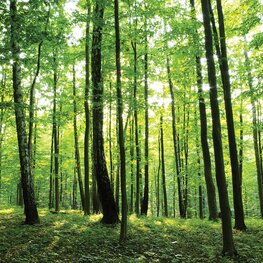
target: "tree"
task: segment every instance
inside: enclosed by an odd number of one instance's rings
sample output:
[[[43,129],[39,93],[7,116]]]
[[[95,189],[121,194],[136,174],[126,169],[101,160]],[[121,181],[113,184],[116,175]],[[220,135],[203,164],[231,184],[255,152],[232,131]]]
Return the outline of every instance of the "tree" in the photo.
[[[90,213],[90,192],[89,181],[90,175],[89,177],[90,170],[89,159],[90,145],[89,141],[90,137],[90,116],[89,101],[90,79],[90,23],[91,9],[91,5],[89,0],[87,0],[87,14],[86,29],[85,50],[85,72],[85,100],[84,104],[85,112],[85,127],[84,148],[84,161],[85,181],[84,179],[85,187],[85,200],[84,213],[87,215],[91,214]]]
[[[34,192],[32,175],[31,170],[28,149],[28,144],[27,139],[25,118],[23,101],[23,97],[21,83],[21,70],[19,62],[19,57],[20,49],[18,41],[18,33],[19,31],[17,13],[17,0],[10,0],[11,38],[11,48],[13,63],[13,82],[14,98],[15,108],[16,124],[20,161],[21,179],[23,191],[23,196],[25,208],[25,217],[26,215],[25,224],[34,224],[39,222],[39,218],[35,200],[35,196]]]
[[[118,130],[118,135],[120,163],[121,188],[122,198],[122,216],[121,225],[120,240],[122,241],[126,240],[127,236],[127,205],[126,182],[126,167],[125,144],[124,140],[123,121],[123,103],[122,99],[121,80],[121,73],[120,50],[121,52],[120,45],[120,38],[119,15],[119,4],[118,0],[115,0],[114,3],[115,19],[116,49],[116,71],[117,69],[116,75],[117,97],[117,108]]]
[[[73,100],[74,116],[73,120],[74,132],[74,140],[75,156],[76,168],[78,177],[78,181],[79,185],[80,193],[82,208],[84,211],[85,207],[85,196],[82,178],[81,171],[80,157],[79,150],[78,136],[77,125],[77,112],[76,93],[76,75],[75,66],[73,63]]]
[[[210,103],[212,115],[213,139],[214,147],[216,174],[217,185],[219,194],[219,199],[222,218],[223,242],[223,255],[234,256],[236,252],[233,240],[232,228],[228,195],[225,175],[223,153],[221,134],[221,126],[217,90],[217,86],[215,66],[213,55],[213,43],[212,32],[210,24],[209,0],[201,0],[203,16],[203,22],[205,34],[205,47],[207,64],[208,74],[208,78],[210,89]]]
[[[92,99],[93,105],[93,159],[94,171],[98,185],[98,189],[100,200],[102,206],[103,214],[102,222],[106,224],[114,224],[119,222],[118,214],[111,187],[106,164],[103,141],[103,88],[101,66],[101,52],[102,32],[104,9],[105,2],[103,1],[96,0],[95,4],[94,13],[93,35],[92,40],[92,54],[91,60],[92,72],[93,94]]]
[[[209,213],[209,220],[216,220],[218,216],[217,210],[216,197],[215,188],[212,176],[211,158],[210,153],[208,141],[207,129],[207,119],[206,106],[203,94],[202,87],[203,81],[201,61],[200,56],[197,55],[195,58],[196,62],[196,73],[198,92],[199,108],[200,122],[200,126],[201,144],[203,157],[204,167],[204,173],[206,185]],[[192,9],[192,13],[193,19],[196,19],[195,9],[195,5],[194,0],[191,0],[190,2]],[[197,41],[198,34],[195,35]]]

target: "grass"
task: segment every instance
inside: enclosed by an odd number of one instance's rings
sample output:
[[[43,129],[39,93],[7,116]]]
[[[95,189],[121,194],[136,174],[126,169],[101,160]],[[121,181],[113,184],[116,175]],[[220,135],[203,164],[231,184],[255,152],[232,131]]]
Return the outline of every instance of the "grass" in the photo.
[[[129,219],[128,232],[129,238],[125,244],[119,244],[119,226],[113,227],[106,226],[99,223],[100,216],[96,215],[88,217],[83,216],[79,211],[68,211],[64,214],[52,214],[47,210],[39,209],[41,223],[34,226],[23,225],[22,222],[24,218],[22,209],[16,208],[0,210],[0,262],[8,263],[15,262],[39,262],[43,263],[58,262],[121,262],[148,262],[197,263],[236,262],[263,263],[263,221],[259,219],[247,219],[248,232],[242,233],[234,230],[235,243],[239,254],[238,258],[234,260],[222,258],[220,254],[222,248],[220,223],[214,223],[204,220],[190,219],[186,220],[159,218],[136,218],[133,214]]]

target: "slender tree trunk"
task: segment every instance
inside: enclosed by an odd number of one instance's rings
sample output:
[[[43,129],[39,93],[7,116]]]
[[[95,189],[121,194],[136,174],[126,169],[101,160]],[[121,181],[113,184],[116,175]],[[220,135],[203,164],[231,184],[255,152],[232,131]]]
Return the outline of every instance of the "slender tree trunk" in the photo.
[[[240,126],[239,141],[240,139],[239,146],[239,168],[241,184],[242,186],[243,170],[243,158],[244,140],[243,123],[243,104],[242,89],[241,92],[241,96],[240,107],[239,118]]]
[[[253,139],[255,156],[257,173],[258,191],[260,208],[260,212],[262,219],[263,217],[263,172],[261,168],[260,157],[259,143],[258,134],[258,126],[257,117],[256,106],[256,102],[255,93],[254,95],[255,90],[253,86],[253,78],[252,76],[250,63],[247,51],[247,47],[246,38],[244,38],[245,46],[245,65],[247,70],[248,86],[249,84],[251,102],[252,108],[252,112],[253,132]]]
[[[1,107],[0,114],[0,200],[1,202],[2,194],[2,160],[4,135],[4,109],[5,108]],[[6,85],[6,74],[4,70],[2,72],[1,89],[0,98],[1,96],[1,103],[5,102],[4,101],[4,92]]]
[[[54,183],[53,185],[54,179],[53,177],[54,173],[54,129],[52,129],[51,143],[50,158],[50,170],[49,187],[49,209],[53,208],[54,206],[54,188]]]
[[[218,102],[217,89],[216,76],[215,65],[213,55],[213,43],[212,32],[210,24],[209,0],[201,0],[203,16],[203,22],[205,34],[205,46],[207,63],[208,73],[208,77],[210,88],[210,101],[212,116],[213,135],[214,149],[215,158],[216,174],[217,183],[219,194],[219,199],[222,217],[223,243],[223,255],[234,256],[236,253],[233,240],[232,227],[230,211],[227,188],[225,175],[223,154],[223,150],[221,137],[221,128],[219,108]]]
[[[28,145],[29,157],[31,165],[32,167],[32,162],[33,151],[32,147],[33,133],[34,120],[35,104],[35,87],[37,79],[39,75],[41,63],[41,52],[44,40],[41,40],[38,46],[37,60],[37,64],[35,74],[30,89],[30,95],[29,114],[29,124],[28,141]],[[45,28],[45,33],[47,33],[47,27],[49,22],[50,10],[50,5],[49,7]],[[32,169],[32,173],[33,175],[33,171]]]
[[[73,180],[72,195],[72,209],[75,210],[77,209],[77,180],[76,171],[76,167],[74,167],[74,175]]]
[[[168,206],[167,199],[166,182],[165,166],[164,151],[164,144],[163,127],[163,118],[161,114],[160,121],[160,138],[161,154],[162,178],[163,195],[164,203],[164,214],[167,218],[168,216]]]
[[[103,212],[102,222],[106,224],[114,224],[119,222],[119,220],[116,206],[108,175],[105,157],[103,139],[103,88],[101,66],[101,53],[102,31],[102,26],[104,10],[104,3],[98,0],[96,0],[95,5],[94,14],[93,12],[94,20],[93,30],[92,51],[92,71],[93,93],[93,159],[94,170],[97,181],[99,194]]]
[[[54,95],[53,102],[53,124],[54,144],[54,182],[55,202],[55,211],[58,213],[60,209],[59,205],[59,199],[60,201],[59,194],[59,143],[58,130],[57,109],[57,78],[58,80],[57,71],[57,56],[56,51],[54,51],[53,56],[54,69],[53,76],[53,91]]]
[[[160,211],[160,180],[161,164],[162,166],[161,161],[161,139],[159,135],[158,138],[158,164],[157,181],[157,192],[156,190],[157,198],[156,204],[157,206],[157,217],[159,217]]]
[[[135,135],[136,155],[136,192],[135,211],[137,216],[139,216],[140,212],[140,184],[141,170],[140,168],[141,154],[139,142],[139,134],[138,115],[137,95],[137,45],[136,41],[132,41],[132,46],[134,54],[134,94],[133,92],[134,103],[133,108],[134,106],[134,115],[135,131]]]
[[[27,224],[34,224],[39,222],[38,212],[36,206],[34,190],[31,170],[28,150],[28,146],[26,130],[26,126],[24,110],[23,99],[21,84],[21,70],[19,62],[19,58],[20,50],[19,45],[17,40],[17,36],[19,32],[18,24],[17,11],[17,0],[10,0],[11,38],[11,48],[13,63],[13,82],[14,98],[15,108],[16,124],[20,161],[21,179],[23,191],[23,195],[25,207],[25,213],[26,217],[25,222]]]
[[[145,157],[144,174],[145,178],[144,189],[144,195],[141,208],[141,214],[143,215],[147,215],[149,198],[149,126],[148,105],[148,49],[147,28],[147,21],[145,21],[145,45],[144,66],[144,100],[145,108]]]
[[[74,117],[73,121],[74,131],[74,139],[75,157],[76,167],[78,179],[82,207],[83,211],[85,208],[85,196],[82,178],[81,173],[80,155],[79,152],[78,135],[77,126],[77,112],[76,93],[76,78],[75,65],[73,65],[73,99]]]
[[[89,184],[90,164],[89,162],[90,148],[89,138],[90,134],[90,116],[89,101],[90,79],[90,25],[91,7],[90,2],[91,1],[87,0],[87,10],[88,8],[87,15],[86,30],[85,51],[85,85],[85,100],[84,104],[85,112],[85,126],[84,147],[84,171],[85,175],[84,179],[85,189],[85,199],[84,214],[89,216],[90,212],[90,188]]]
[[[114,171],[113,162],[112,139],[112,86],[110,82],[110,97],[109,114],[109,150],[110,168],[110,180],[113,193],[114,191]]]
[[[171,77],[170,66],[169,58],[167,56],[167,70],[169,86],[170,90],[172,110],[172,123],[173,143],[174,153],[176,166],[177,182],[178,191],[179,211],[181,219],[186,217],[186,213],[183,200],[182,186],[181,177],[181,172],[180,155],[178,147],[177,133],[176,126],[176,120],[175,103],[175,99],[174,94],[173,85]]]
[[[118,0],[114,0],[115,20],[115,27],[116,41],[115,45],[116,49],[116,66],[117,72],[116,76],[117,94],[117,108],[118,130],[119,151],[120,155],[120,169],[121,183],[122,205],[121,209],[122,215],[121,223],[120,238],[121,242],[127,240],[127,204],[126,181],[126,167],[125,144],[124,138],[123,121],[123,106],[121,86],[121,77],[120,48],[120,43],[119,20],[119,5]]]
[[[130,191],[131,189],[130,198],[130,212],[133,213],[134,211],[134,119],[133,116],[130,122],[131,123],[130,126],[131,126],[130,129],[130,174],[131,186]]]

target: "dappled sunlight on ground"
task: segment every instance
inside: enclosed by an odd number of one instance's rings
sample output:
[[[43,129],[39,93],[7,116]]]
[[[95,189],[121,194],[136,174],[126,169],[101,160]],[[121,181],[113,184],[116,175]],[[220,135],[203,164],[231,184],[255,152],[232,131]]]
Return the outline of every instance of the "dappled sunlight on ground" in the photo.
[[[0,210],[0,258],[0,262],[39,262],[43,263],[56,262],[121,262],[146,262],[203,263],[220,262],[228,263],[233,261],[223,261],[220,255],[222,247],[220,222],[211,222],[207,220],[189,219],[185,220],[181,219],[149,217],[138,217],[130,214],[128,222],[128,240],[123,244],[119,244],[119,237],[120,225],[113,227],[106,226],[100,223],[102,215],[85,216],[79,211],[64,211],[55,215],[44,209],[39,209],[41,223],[34,226],[22,225],[21,222],[24,217],[22,208]],[[237,248],[240,252],[242,258],[241,262],[263,262],[263,225],[261,221],[252,219],[248,224],[249,230],[245,233],[234,233]],[[246,261],[247,258],[254,261]]]

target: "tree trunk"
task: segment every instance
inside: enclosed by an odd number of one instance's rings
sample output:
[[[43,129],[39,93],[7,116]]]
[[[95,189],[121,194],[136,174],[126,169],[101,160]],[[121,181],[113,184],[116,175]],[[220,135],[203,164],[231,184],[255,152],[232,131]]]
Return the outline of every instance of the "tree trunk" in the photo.
[[[101,53],[102,31],[102,26],[104,10],[104,3],[98,0],[96,0],[95,4],[94,15],[93,35],[92,46],[92,71],[93,93],[93,159],[94,170],[97,181],[100,200],[102,206],[103,214],[102,222],[106,224],[114,224],[119,222],[119,220],[116,206],[108,175],[105,157],[103,139],[103,88],[101,66]]]
[[[237,151],[234,123],[232,107],[231,91],[229,71],[227,52],[225,37],[224,18],[222,9],[221,0],[217,0],[217,7],[219,30],[219,38],[216,31],[214,29],[214,34],[219,41],[217,44],[218,45],[217,49],[219,49],[217,52],[218,56],[222,82],[224,91],[224,98],[226,115],[228,135],[229,150],[230,154],[231,165],[232,175],[233,195],[235,216],[235,224],[234,228],[240,230],[245,230],[246,226],[244,220],[244,215],[242,195],[242,188],[239,170],[239,167]],[[211,14],[212,18],[214,16]]]
[[[49,209],[53,208],[54,206],[54,188],[54,183],[53,185],[54,177],[53,179],[54,171],[54,129],[52,129],[51,143],[50,158],[50,170],[49,187]]]
[[[13,63],[13,83],[14,97],[15,109],[16,123],[18,143],[20,160],[21,180],[22,184],[26,218],[25,221],[26,224],[34,224],[39,222],[38,212],[36,206],[34,190],[29,157],[28,148],[25,117],[24,111],[23,98],[21,84],[21,69],[19,63],[19,58],[20,50],[17,38],[19,31],[18,25],[17,10],[17,4],[16,0],[10,0],[10,7],[11,29],[11,48]]]
[[[53,91],[54,95],[53,100],[53,124],[54,144],[54,173],[55,171],[54,178],[54,182],[55,202],[55,211],[58,213],[60,209],[59,204],[60,206],[59,189],[59,141],[58,134],[57,107],[57,78],[58,80],[57,71],[57,55],[55,50],[53,53],[53,63],[54,63],[53,67],[54,72],[53,73]]]
[[[186,217],[186,213],[183,200],[182,186],[181,179],[181,173],[180,156],[178,148],[177,136],[176,123],[175,103],[175,99],[174,94],[173,85],[171,77],[170,66],[169,58],[167,56],[167,70],[169,86],[171,98],[172,114],[172,123],[173,143],[174,153],[176,166],[177,182],[178,191],[179,211],[181,219]]]
[[[121,209],[122,213],[121,225],[120,236],[120,242],[127,240],[127,204],[126,181],[126,165],[125,146],[123,126],[123,106],[121,86],[121,77],[120,48],[120,43],[119,20],[119,5],[118,0],[114,0],[115,20],[115,28],[116,40],[115,44],[116,50],[116,68],[117,72],[116,76],[117,96],[117,108],[118,130],[119,153],[120,155],[120,171],[121,183],[122,205]]]
[[[163,118],[161,114],[160,121],[160,142],[161,154],[162,178],[163,195],[164,201],[164,214],[167,218],[168,216],[168,206],[167,199],[166,182],[165,167],[164,150],[164,144],[163,127]]]
[[[207,132],[208,127],[207,122],[206,106],[202,90],[203,80],[201,64],[199,56],[196,56],[196,72],[198,92],[199,105],[200,121],[201,137],[202,155],[203,153],[204,171],[205,178],[207,193],[208,204],[209,214],[209,220],[216,220],[218,216],[216,200],[216,195],[215,188],[212,176],[211,160],[209,147],[208,143]],[[195,6],[194,0],[190,0],[191,5],[192,9],[192,13],[193,19],[196,19],[196,15]],[[197,33],[195,37],[198,37]],[[198,38],[196,41],[198,42]]]
[[[75,158],[77,173],[79,186],[80,192],[81,202],[83,211],[85,208],[85,196],[82,178],[81,173],[80,155],[79,152],[78,135],[77,128],[77,118],[76,120],[77,115],[77,111],[76,94],[76,78],[75,65],[73,65],[73,99],[74,117],[73,121],[74,131],[74,138]]]
[[[90,23],[91,7],[90,2],[91,1],[87,0],[87,8],[88,10],[87,15],[86,30],[85,51],[85,100],[84,104],[85,112],[85,126],[84,147],[84,171],[85,175],[84,179],[85,189],[85,199],[84,214],[89,216],[90,212],[90,189],[89,182],[90,166],[89,162],[90,148],[89,138],[90,134],[90,117],[89,100],[90,78],[90,44]]]
[[[1,202],[2,194],[2,164],[3,150],[4,132],[4,109],[5,108],[1,107],[0,114],[0,200]],[[4,101],[4,92],[6,85],[6,74],[4,70],[2,72],[1,89],[1,90],[0,96],[1,100],[2,105]]]
[[[77,209],[77,180],[76,171],[76,167],[74,167],[74,175],[73,180],[72,195],[72,209],[75,210]]]
[[[145,157],[144,174],[145,178],[144,189],[144,195],[141,208],[141,214],[143,215],[147,215],[149,198],[149,126],[148,105],[148,49],[147,28],[147,21],[145,21],[145,45],[144,66],[144,94],[145,114]]]
[[[139,133],[138,118],[138,114],[137,95],[137,45],[136,41],[132,41],[132,46],[134,54],[134,89],[133,93],[134,103],[133,108],[134,106],[134,114],[135,132],[135,136],[136,156],[136,192],[135,209],[136,215],[139,216],[140,212],[140,184],[141,170],[140,168],[141,154],[139,142]]]
[[[134,119],[133,116],[130,122],[131,123],[130,126],[131,126],[130,129],[130,178],[131,182],[130,191],[131,191],[130,196],[130,212],[133,213],[134,211]]]
[[[216,171],[217,187],[218,185],[220,207],[222,216],[223,243],[223,255],[234,256],[236,253],[233,240],[232,228],[230,211],[227,188],[225,175],[222,142],[220,117],[218,101],[217,90],[216,76],[215,65],[213,55],[213,45],[212,32],[210,24],[209,0],[201,0],[203,16],[203,22],[205,34],[205,46],[207,63],[208,73],[208,79],[210,87],[210,101],[212,116],[213,135],[214,149]]]

